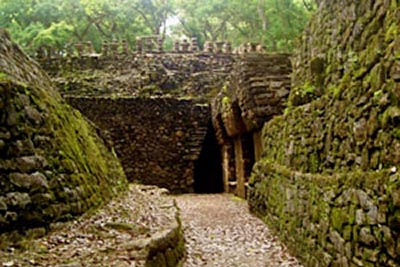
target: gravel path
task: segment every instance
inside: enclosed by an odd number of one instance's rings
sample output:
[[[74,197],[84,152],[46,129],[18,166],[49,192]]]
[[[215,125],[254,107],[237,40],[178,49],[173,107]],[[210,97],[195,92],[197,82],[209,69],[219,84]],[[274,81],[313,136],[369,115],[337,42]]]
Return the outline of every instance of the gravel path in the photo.
[[[144,241],[150,237],[154,236],[163,231],[168,230],[170,225],[175,222],[176,211],[173,201],[164,195],[165,191],[149,186],[133,185],[132,183],[126,192],[115,198],[106,205],[92,213],[88,213],[74,221],[53,224],[51,233],[35,240],[26,240],[18,244],[11,244],[3,249],[0,248],[0,267],[32,267],[36,266],[45,267],[119,267],[144,266],[144,261],[140,251],[137,247],[140,240]]]
[[[182,267],[196,267],[200,266],[221,267],[294,267],[302,267],[295,258],[290,256],[283,245],[272,234],[266,226],[261,220],[249,213],[246,202],[228,194],[213,195],[184,195],[175,197],[180,209],[182,221],[185,233],[186,247],[188,253],[186,261]]]

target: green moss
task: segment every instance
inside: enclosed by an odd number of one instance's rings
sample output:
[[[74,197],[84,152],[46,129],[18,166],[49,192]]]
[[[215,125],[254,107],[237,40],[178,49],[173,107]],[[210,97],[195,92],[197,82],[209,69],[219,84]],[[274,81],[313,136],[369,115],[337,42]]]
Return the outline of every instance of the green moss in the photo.
[[[22,85],[15,85],[14,83],[7,87],[10,93],[15,96],[26,95],[28,89],[30,102],[39,112],[45,112],[46,119],[39,130],[30,126],[23,131],[27,134],[34,134],[38,131],[52,138],[38,153],[45,157],[52,174],[48,177],[50,186],[48,194],[53,197],[51,203],[42,201],[42,196],[38,195],[32,198],[36,204],[35,208],[41,208],[40,216],[47,222],[61,220],[67,220],[81,214],[89,209],[94,209],[125,188],[127,182],[120,164],[115,156],[105,146],[100,138],[95,135],[95,130],[85,120],[80,113],[74,110],[63,102],[60,96],[50,90],[45,90],[41,88],[28,88]],[[36,216],[34,208],[24,216],[37,222],[42,220]],[[65,202],[64,206],[59,206],[56,202]],[[68,188],[70,192],[65,192],[63,188]],[[70,203],[73,195],[74,203]],[[24,122],[19,125],[24,127]],[[76,188],[80,189],[79,194]]]
[[[393,132],[392,130],[393,135],[396,139],[400,139],[400,127],[398,128],[393,129]]]
[[[382,97],[383,93],[383,91],[382,90],[378,90],[376,91],[375,91],[373,95],[374,95],[374,98],[376,98],[380,99]]]
[[[381,90],[383,86],[386,81],[385,72],[384,68],[382,64],[376,64],[370,72],[366,80],[369,82],[372,89],[373,90]]]
[[[220,91],[218,88],[212,88],[211,90],[206,93],[206,97],[207,99],[211,99],[215,98]],[[179,94],[182,90],[178,90],[175,92],[178,96]]]
[[[287,116],[289,114],[290,108],[289,106],[285,108],[283,114],[285,116]]]
[[[309,172],[315,173],[316,172],[319,170],[319,166],[320,162],[319,161],[319,157],[317,153],[314,153],[310,155],[310,159],[309,161],[310,163]]]
[[[224,96],[222,99],[222,104],[225,105],[226,105],[230,104],[230,100],[228,96]]]
[[[393,24],[392,22],[386,31],[385,34],[385,42],[388,43],[394,40],[398,37],[398,26],[394,21]]]
[[[361,190],[370,194],[376,194],[372,198],[375,205],[386,203],[387,198],[390,194],[390,189],[395,187],[391,181],[395,181],[396,185],[400,183],[399,175],[394,176],[390,175],[389,170],[364,172],[358,171],[347,173],[338,173],[334,175],[325,175],[301,173],[264,159],[256,164],[249,190],[249,207],[268,224],[274,232],[278,232],[280,236],[291,249],[294,254],[304,260],[308,256],[317,254],[316,248],[322,248],[327,251],[330,245],[326,238],[329,231],[336,230],[344,240],[357,242],[360,228],[355,225],[355,211],[360,208],[347,201],[341,202],[340,206],[334,206],[329,199],[334,200],[345,191],[352,192]],[[398,215],[391,211],[389,220],[394,227],[398,227],[400,220]],[[307,239],[309,235],[318,237],[315,244]],[[289,187],[292,192],[289,194],[284,193]],[[385,211],[380,208],[381,213]],[[262,210],[257,207],[264,207]],[[308,221],[313,223],[304,223]]]
[[[396,106],[389,106],[380,117],[381,127],[384,128],[392,121],[396,118],[399,118],[400,116],[400,108]]]
[[[360,54],[360,62],[361,62],[363,66],[367,67],[368,69],[378,62],[383,53],[384,49],[383,43],[382,40],[382,35],[380,34],[375,34],[368,43],[367,47]],[[352,69],[358,72],[359,68],[360,67],[356,67]]]
[[[315,93],[316,89],[316,87],[309,82],[306,82],[302,87],[302,91],[300,91],[304,94],[302,95],[311,94]]]
[[[333,208],[331,212],[330,216],[332,227],[340,233],[343,232],[343,229],[342,229],[345,223],[348,222],[348,216],[346,212],[339,208]]]
[[[319,75],[323,73],[324,71],[324,67],[325,63],[323,59],[319,57],[317,57],[312,59],[310,64],[311,72],[317,75]]]
[[[366,74],[368,70],[366,67],[360,67],[359,69],[355,71],[354,76],[355,79],[362,79]]]
[[[299,106],[308,103],[317,98],[320,94],[317,89],[316,85],[311,81],[306,81],[305,83],[300,86],[293,88],[289,96],[288,102],[288,106],[290,107]]]
[[[2,72],[0,72],[0,82],[6,80],[8,76],[8,75]]]

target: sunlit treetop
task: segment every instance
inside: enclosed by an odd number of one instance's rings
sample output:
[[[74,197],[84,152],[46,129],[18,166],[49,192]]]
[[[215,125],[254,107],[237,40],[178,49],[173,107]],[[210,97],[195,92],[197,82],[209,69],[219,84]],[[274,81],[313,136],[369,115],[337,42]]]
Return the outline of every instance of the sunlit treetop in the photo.
[[[161,35],[166,41],[167,46],[172,46],[172,38],[197,37],[202,45],[206,41],[228,40],[235,46],[249,42],[255,42],[263,44],[271,51],[291,51],[293,44],[293,40],[304,28],[315,5],[312,0],[201,0],[54,0],[1,0],[0,5],[0,27],[7,28],[16,41],[29,51],[33,51],[40,47],[47,46],[52,46],[58,49],[67,49],[71,44],[81,41],[91,41],[96,49],[100,48],[103,41],[121,40],[126,39],[132,48],[135,43],[136,37],[146,35]]]

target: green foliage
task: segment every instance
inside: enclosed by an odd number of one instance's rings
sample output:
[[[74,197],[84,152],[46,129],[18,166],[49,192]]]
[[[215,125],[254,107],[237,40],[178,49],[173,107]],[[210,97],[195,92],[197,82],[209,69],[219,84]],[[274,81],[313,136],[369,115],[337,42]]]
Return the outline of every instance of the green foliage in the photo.
[[[114,1],[96,0],[4,0],[0,2],[0,26],[8,29],[14,40],[31,52],[44,45],[49,46],[54,46],[60,50],[65,49],[73,43],[81,41],[92,41],[96,49],[100,49],[102,41],[111,41],[115,39],[126,39],[132,47],[138,35],[158,34],[166,21],[169,8],[170,1],[146,0]],[[164,13],[158,11],[162,9]]]
[[[36,47],[45,46],[62,47],[63,45],[68,39],[73,30],[73,27],[69,25],[64,21],[57,23],[52,23],[50,27],[46,29],[40,30],[33,39],[33,45]]]
[[[293,40],[303,29],[309,18],[310,12],[303,4],[293,0],[280,1],[276,0],[251,0],[247,1],[235,0],[214,0],[210,1],[206,4],[195,0],[176,0],[178,16],[180,23],[175,27],[174,32],[178,35],[185,34],[183,35],[197,37],[201,43],[207,40],[217,41],[218,40],[229,40],[236,46],[244,43],[253,42],[257,42],[266,46],[269,51],[290,51],[293,47]]]
[[[304,95],[308,94],[312,94],[314,93],[316,89],[314,85],[313,86],[310,82],[306,82],[303,86],[302,88],[302,92]]]
[[[172,38],[191,37],[197,37],[201,45],[208,40],[230,40],[235,46],[249,42],[257,42],[263,44],[271,51],[290,51],[293,46],[293,39],[301,32],[309,17],[313,5],[306,1],[301,2],[296,0],[251,0],[247,1],[235,0],[212,0],[205,2],[193,0],[125,0],[119,1],[97,0],[1,0],[0,5],[0,26],[8,29],[15,40],[27,50],[32,52],[43,46],[53,46],[60,50],[68,49],[71,44],[77,42],[92,41],[95,48],[99,50],[103,41],[111,41],[115,39],[126,39],[129,45],[133,48],[137,36],[153,34],[160,35],[165,39],[167,48],[172,48]]]
[[[222,106],[225,108],[229,108],[229,107],[231,103],[231,102],[228,96],[224,96],[222,99]]]

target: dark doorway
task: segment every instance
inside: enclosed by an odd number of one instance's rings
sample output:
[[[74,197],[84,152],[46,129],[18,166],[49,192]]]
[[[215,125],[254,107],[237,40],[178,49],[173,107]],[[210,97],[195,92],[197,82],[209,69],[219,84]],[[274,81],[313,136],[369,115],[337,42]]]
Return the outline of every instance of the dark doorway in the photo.
[[[242,143],[243,156],[244,164],[244,168],[246,180],[247,183],[249,177],[251,176],[252,169],[255,163],[255,159],[254,142],[252,133],[248,134],[244,134],[241,139]]]
[[[195,163],[194,174],[194,189],[196,193],[218,193],[223,192],[222,163],[221,152],[217,141],[215,136],[215,132],[212,124],[210,120],[207,132],[199,158]]]

